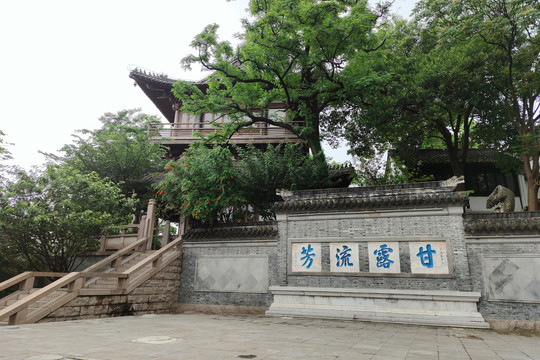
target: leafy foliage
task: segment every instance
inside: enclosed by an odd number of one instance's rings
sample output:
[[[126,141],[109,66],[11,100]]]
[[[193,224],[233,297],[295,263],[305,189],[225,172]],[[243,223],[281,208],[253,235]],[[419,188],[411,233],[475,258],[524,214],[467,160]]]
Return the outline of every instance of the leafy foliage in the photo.
[[[225,113],[232,121],[222,127],[225,140],[240,129],[261,122],[286,129],[305,141],[317,161],[324,162],[324,156],[320,141],[321,111],[342,106],[349,95],[346,89],[345,71],[351,58],[358,52],[374,50],[379,45],[373,35],[373,30],[388,5],[381,5],[375,10],[369,9],[365,1],[345,0],[316,1],[312,0],[251,0],[249,8],[252,18],[243,20],[244,32],[241,45],[235,48],[227,42],[219,41],[217,34],[218,25],[209,25],[191,43],[198,53],[184,58],[183,64],[187,68],[199,63],[204,69],[213,72],[204,80],[208,87],[204,90],[189,82],[178,82],[174,88],[174,93],[181,101],[183,111],[199,114],[204,112]],[[287,116],[272,117],[267,110],[272,103],[287,104]]]
[[[33,270],[42,271],[68,272],[75,266],[77,257],[83,256],[86,251],[93,250],[98,246],[98,239],[106,227],[126,222],[131,211],[132,202],[125,198],[120,189],[110,181],[100,179],[96,173],[85,174],[74,168],[67,166],[50,166],[42,173],[34,172],[28,173],[20,169],[15,169],[8,180],[3,185],[3,190],[0,196],[0,243],[11,253],[16,252],[21,256],[12,260],[26,262]]]
[[[222,222],[232,221],[233,212],[229,208],[242,205],[246,202],[239,184],[238,172],[233,163],[233,156],[227,148],[219,146],[207,149],[201,142],[196,142],[185,152],[179,160],[169,162],[167,167],[169,171],[164,178],[156,187],[158,189],[157,194],[161,197],[167,208],[179,214],[212,224],[217,221]]]
[[[238,150],[240,159],[238,167],[242,184],[242,190],[245,194],[246,202],[252,207],[254,212],[268,219],[276,217],[271,208],[273,202],[280,200],[276,193],[276,189],[298,190],[330,187],[330,182],[325,175],[327,171],[326,165],[316,161],[314,157],[306,156],[301,148],[304,144],[282,144],[278,146],[268,145],[265,150],[258,149],[253,146]]]
[[[442,27],[440,37],[449,41],[470,44],[478,44],[486,55],[485,64],[477,70],[484,74],[485,83],[496,91],[497,97],[492,106],[494,110],[499,110],[499,115],[484,119],[487,125],[493,127],[500,123],[503,118],[512,126],[514,135],[507,135],[497,138],[498,132],[491,132],[491,140],[495,148],[510,149],[514,148],[513,143],[507,144],[508,139],[519,140],[520,146],[518,154],[521,158],[524,172],[528,182],[528,210],[538,210],[537,194],[540,184],[540,139],[538,135],[540,116],[540,83],[538,54],[540,53],[540,36],[537,29],[540,24],[540,6],[537,0],[421,0],[417,6],[417,14],[423,21]]]
[[[329,185],[327,178],[319,175],[326,170],[326,165],[321,165],[312,157],[304,155],[298,145],[288,144],[274,147],[269,145],[265,152],[250,145],[245,149],[235,149],[238,160],[234,162],[234,155],[229,148],[220,146],[208,148],[202,142],[193,143],[179,160],[170,162],[167,168],[169,171],[156,187],[158,195],[167,209],[209,225],[248,219],[255,213],[261,215],[265,220],[276,217],[271,210],[272,203],[277,200],[276,189],[300,189],[324,187]]]
[[[10,152],[6,149],[5,145],[6,145],[2,137],[6,135],[0,130],[0,161],[3,161],[11,158],[11,156]],[[2,166],[0,163],[0,167]]]
[[[128,198],[135,194],[138,199],[146,200],[154,195],[152,185],[155,181],[155,175],[161,173],[166,162],[163,158],[165,150],[153,138],[156,134],[149,131],[149,124],[158,120],[153,117],[142,113],[137,109],[119,111],[115,113],[107,113],[99,119],[103,125],[99,130],[79,130],[80,135],[74,135],[75,141],[71,144],[65,145],[61,150],[65,155],[61,157],[48,156],[77,169],[86,174],[97,173],[100,177],[109,179],[120,186],[124,195]],[[138,204],[138,209],[143,209],[145,206],[144,201]]]
[[[376,148],[379,152],[390,146],[394,155],[406,162],[408,168],[416,167],[415,152],[427,144],[441,146],[447,149],[453,170],[455,175],[463,175],[467,152],[470,146],[471,132],[477,119],[488,105],[487,99],[493,96],[478,70],[484,62],[483,55],[471,44],[447,44],[437,36],[441,29],[436,26],[427,26],[421,22],[412,23],[399,19],[395,20],[381,28],[377,36],[386,39],[383,47],[376,53],[358,54],[350,69],[354,82],[351,86],[358,94],[352,107],[328,114],[335,126],[329,127],[326,131],[345,137],[351,145],[351,152],[362,157],[370,157]]]
[[[414,167],[407,166],[398,159],[389,158],[387,152],[376,152],[369,157],[363,158],[356,157],[352,159],[356,169],[356,176],[353,180],[353,183],[362,186],[375,186],[393,184],[408,183],[433,180],[433,176],[420,175],[416,172]]]

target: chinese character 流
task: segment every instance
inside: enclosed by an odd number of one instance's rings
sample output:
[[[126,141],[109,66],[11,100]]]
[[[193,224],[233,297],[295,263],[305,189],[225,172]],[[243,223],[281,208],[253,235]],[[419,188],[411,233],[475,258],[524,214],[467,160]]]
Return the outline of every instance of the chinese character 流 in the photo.
[[[342,267],[353,266],[353,264],[350,260],[351,255],[350,253],[352,249],[345,245],[343,245],[343,249],[337,248],[335,257],[336,255],[337,262],[336,266],[338,267]]]

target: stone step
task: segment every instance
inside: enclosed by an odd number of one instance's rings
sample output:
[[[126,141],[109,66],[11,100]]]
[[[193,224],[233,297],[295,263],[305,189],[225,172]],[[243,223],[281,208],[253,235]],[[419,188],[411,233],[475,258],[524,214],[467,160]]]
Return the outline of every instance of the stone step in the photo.
[[[477,304],[481,293],[469,292],[434,290],[417,291],[413,290],[385,289],[287,287],[271,286],[270,291],[274,296],[274,300],[266,314],[268,316],[293,316],[398,323],[424,325],[482,328],[489,328],[489,324],[485,322],[483,318],[477,309]]]
[[[33,303],[28,307],[30,310],[34,310],[58,298],[61,294],[65,292],[65,290],[62,289],[55,291]],[[18,296],[14,299],[5,300],[4,303],[0,305],[0,310],[4,309],[9,306],[18,302],[26,297],[31,294],[39,290],[39,288],[31,288],[33,289],[26,290],[17,295]]]
[[[115,289],[117,288],[117,284],[91,284],[86,288],[95,289]]]

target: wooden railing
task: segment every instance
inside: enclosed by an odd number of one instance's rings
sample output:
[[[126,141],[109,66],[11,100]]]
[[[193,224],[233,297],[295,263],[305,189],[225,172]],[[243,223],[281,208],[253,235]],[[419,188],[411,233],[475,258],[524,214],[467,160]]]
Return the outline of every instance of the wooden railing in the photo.
[[[69,273],[45,272],[24,272],[1,283],[0,284],[0,291],[5,290],[15,285],[19,284],[19,291],[22,291],[33,288],[36,277],[47,277],[51,278],[60,277],[67,275]]]
[[[179,237],[161,249],[152,253],[145,259],[122,273],[106,272],[97,272],[107,266],[112,269],[121,267],[123,262],[123,256],[134,251],[146,251],[149,243],[149,238],[143,238],[127,246],[108,257],[88,268],[83,272],[74,272],[66,274],[60,273],[48,273],[26,272],[0,283],[0,291],[19,284],[19,291],[32,289],[34,283],[34,279],[39,276],[56,277],[61,277],[52,283],[30,294],[0,311],[0,321],[7,318],[9,325],[32,323],[41,319],[76,297],[80,295],[116,295],[127,294],[180,256],[180,251],[173,252],[170,256],[165,257],[169,250],[174,249],[181,244],[182,239]],[[85,281],[90,278],[95,279],[102,278],[117,279],[117,286],[112,289],[91,289],[86,287],[92,281]],[[62,294],[60,294],[46,304],[30,311],[30,306],[56,291],[62,290]],[[148,263],[153,265],[148,267]]]
[[[123,281],[123,288],[125,288],[128,293],[130,292],[156,273],[160,269],[167,265],[177,258],[171,259],[172,258],[165,259],[165,254],[170,250],[177,248],[181,243],[183,238],[179,237],[155,252],[127,270],[122,273],[128,276]],[[149,263],[151,266],[147,273],[141,273]],[[182,254],[179,252],[178,256]]]
[[[121,249],[130,244],[135,242],[139,237],[139,232],[140,224],[131,224],[130,225],[118,227],[119,231],[119,234],[111,235],[105,235],[100,238],[100,252],[104,252],[110,250],[117,250]],[[130,230],[129,232],[126,230]]]
[[[39,300],[60,289],[67,286],[67,292],[64,294],[69,298],[66,302],[76,297],[77,296],[76,289],[77,285],[80,284],[80,278],[79,273],[70,273],[61,277],[61,278],[29,295],[7,307],[0,311],[0,321],[8,318],[8,325],[23,324],[29,322],[33,322],[29,319],[33,314],[29,314],[29,306],[35,303]],[[36,276],[40,276],[40,273],[23,273],[21,278],[18,279],[20,283],[24,283],[26,285],[21,285],[19,289],[27,287],[27,284],[33,282]],[[10,279],[0,285],[0,289],[7,282],[12,286],[17,284],[15,279]],[[45,276],[50,276],[50,273]]]
[[[203,135],[207,135],[216,132],[216,128],[213,124],[209,122],[170,123],[156,123],[150,124],[150,130],[158,133],[160,137],[175,139],[192,139],[196,132]],[[266,123],[257,123],[252,126],[241,128],[232,138],[236,138],[246,137],[251,138],[286,138],[297,139],[297,137],[290,131],[284,128],[275,126],[266,126]]]

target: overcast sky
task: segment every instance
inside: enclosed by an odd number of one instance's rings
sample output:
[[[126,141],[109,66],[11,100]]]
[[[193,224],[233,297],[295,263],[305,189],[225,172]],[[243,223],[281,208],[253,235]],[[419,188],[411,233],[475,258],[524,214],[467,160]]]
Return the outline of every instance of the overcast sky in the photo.
[[[223,0],[156,0],[152,1],[130,0],[96,0],[92,1],[56,0],[18,0],[0,2],[0,118],[0,129],[6,134],[4,141],[14,144],[8,147],[14,158],[9,163],[27,168],[44,163],[44,158],[37,151],[55,152],[71,140],[71,135],[78,129],[95,129],[101,127],[98,118],[106,112],[116,112],[123,109],[141,108],[143,112],[162,116],[155,107],[129,77],[129,69],[135,66],[180,79],[196,80],[202,77],[199,71],[184,72],[179,63],[182,58],[191,52],[189,45],[194,36],[210,23],[219,23],[221,39],[232,39],[233,34],[241,31],[240,18],[245,17],[248,0],[227,1]],[[395,0],[394,11],[405,17],[409,15],[416,0]],[[326,152],[337,160],[343,160],[342,153]]]

